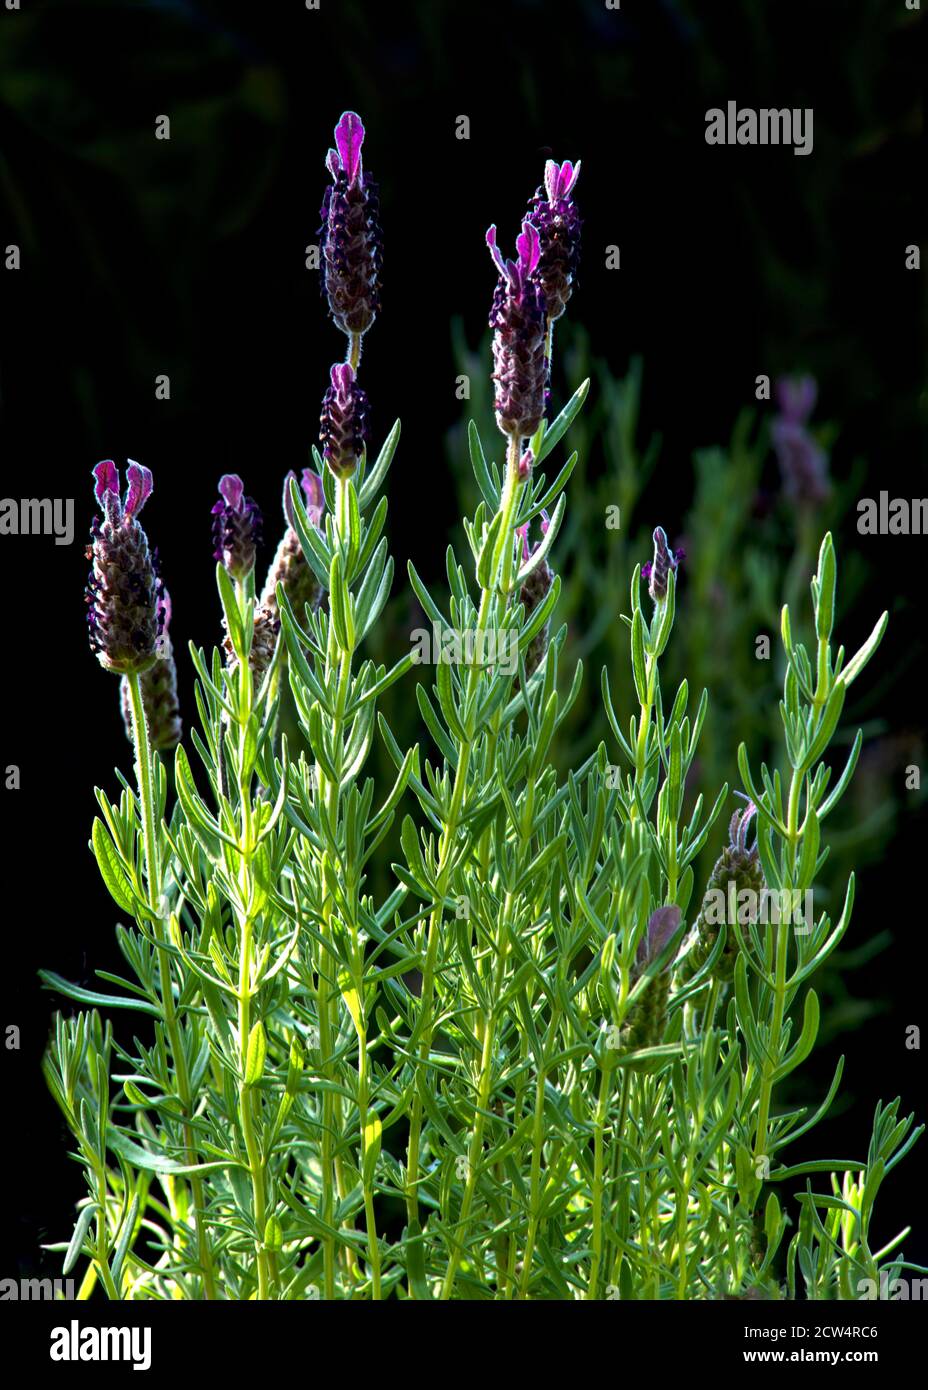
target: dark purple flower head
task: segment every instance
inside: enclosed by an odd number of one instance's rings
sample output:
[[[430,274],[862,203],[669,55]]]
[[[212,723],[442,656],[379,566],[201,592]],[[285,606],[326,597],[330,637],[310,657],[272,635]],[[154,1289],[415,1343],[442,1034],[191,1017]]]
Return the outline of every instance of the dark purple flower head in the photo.
[[[641,577],[649,580],[649,592],[655,603],[663,600],[667,596],[668,582],[668,573],[676,571],[681,560],[685,559],[685,552],[681,547],[671,552],[668,546],[666,534],[660,526],[653,531],[654,557],[652,562],[648,562],[641,568]]]
[[[503,434],[520,438],[534,435],[543,416],[546,379],[545,343],[545,296],[536,274],[541,250],[537,228],[526,219],[516,243],[516,260],[504,260],[497,244],[495,225],[487,231],[486,241],[499,273],[489,320],[490,327],[495,329],[493,343],[496,420]]]
[[[130,460],[127,470],[127,487],[124,497],[120,497],[118,472],[113,460],[104,460],[93,469],[95,496],[104,516],[94,518],[86,557],[93,562],[85,593],[91,648],[104,668],[123,675],[145,671],[155,660],[162,617],[161,608],[162,587],[157,574],[156,557],[151,554],[146,536],[136,519],[152,491],[151,471]]]
[[[335,130],[335,148],[329,150],[326,163],[333,180],[325,193],[321,211],[320,245],[322,256],[322,283],[333,319],[345,334],[363,335],[372,324],[380,307],[380,278],[382,262],[382,241],[379,220],[379,200],[377,186],[363,168],[362,149],[365,133],[360,117],[355,112],[344,112]]]
[[[221,478],[218,487],[221,499],[212,507],[213,524],[214,558],[222,564],[233,579],[242,580],[254,569],[257,547],[261,542],[262,516],[254,500],[244,495],[244,486],[239,475],[227,475]]]
[[[657,908],[651,915],[645,932],[637,947],[635,964],[639,972],[643,970],[659,956],[679,927],[682,919],[681,909],[676,905],[668,905]]]
[[[545,166],[544,189],[538,188],[529,205],[528,218],[537,230],[540,242],[540,253],[537,274],[545,295],[547,316],[551,323],[564,313],[579,268],[581,220],[571,195],[580,172],[581,162],[566,161],[561,165],[550,159]]]
[[[357,382],[354,370],[348,362],[332,365],[330,373],[331,384],[324,397],[320,427],[320,437],[323,457],[335,476],[348,477],[354,472],[363,453],[369,433],[368,424],[369,407],[366,394]]]

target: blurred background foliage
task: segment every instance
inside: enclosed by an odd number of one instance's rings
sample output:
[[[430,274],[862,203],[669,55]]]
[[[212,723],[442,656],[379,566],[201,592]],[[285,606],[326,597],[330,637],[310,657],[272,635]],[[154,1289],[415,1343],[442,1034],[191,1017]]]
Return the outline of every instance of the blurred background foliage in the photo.
[[[155,471],[156,493],[146,514],[172,596],[185,719],[195,711],[186,643],[219,640],[208,527],[219,474],[238,471],[265,511],[268,561],[277,537],[282,476],[307,464],[331,357],[340,347],[304,258],[316,235],[330,132],[344,107],[359,109],[369,129],[365,158],[381,185],[386,251],[383,313],[366,340],[362,370],[378,444],[398,415],[404,428],[390,490],[396,593],[370,654],[391,663],[421,619],[404,578],[407,558],[440,591],[449,532],[463,554],[460,506],[474,507],[463,429],[472,414],[488,449],[502,453],[492,419],[486,322],[494,276],[482,239],[491,221],[509,246],[547,157],[583,159],[584,266],[556,341],[554,396],[559,405],[586,375],[593,390],[565,443],[580,454],[553,560],[565,583],[559,618],[568,624],[567,667],[582,657],[587,678],[557,755],[565,770],[605,737],[598,673],[607,666],[617,705],[627,712],[631,689],[622,613],[634,564],[648,559],[654,524],[686,549],[666,682],[709,690],[710,708],[691,794],[736,781],[735,747],[744,738],[754,757],[777,757],[778,613],[785,596],[808,618],[807,585],[821,532],[836,532],[843,641],[860,644],[883,607],[892,613],[888,639],[844,712],[845,743],[859,723],[868,737],[852,792],[831,827],[832,853],[816,905],[829,909],[851,866],[863,873],[848,947],[831,965],[818,1066],[804,1073],[811,1094],[847,1050],[846,1091],[866,1113],[888,1084],[911,1106],[925,1092],[920,1054],[905,1051],[904,1028],[922,1017],[924,948],[916,883],[926,828],[904,770],[924,759],[924,537],[861,537],[855,528],[858,497],[925,494],[924,274],[904,270],[905,246],[923,241],[919,14],[883,0],[624,0],[618,12],[595,0],[490,0],[478,2],[324,0],[320,8],[179,0],[36,0],[0,17],[0,213],[4,244],[21,247],[22,269],[4,275],[0,431],[8,492],[76,497],[81,527],[91,520],[90,469],[100,457],[137,458]],[[41,963],[90,984],[94,968],[115,965],[110,904],[83,843],[93,812],[92,786],[129,762],[114,683],[94,667],[82,624],[82,547],[42,552],[32,538],[4,539],[0,577],[8,594],[30,579],[16,645],[22,676],[4,689],[4,739],[24,769],[23,790],[0,805],[11,849],[35,876],[51,867],[28,831],[31,815],[48,814],[43,789],[60,737],[36,693],[51,656],[85,737],[67,745],[67,774],[58,785],[54,874],[83,888],[79,904],[55,904],[41,936],[19,932],[4,985],[5,1018],[24,1021],[24,1063],[11,1078],[29,1100],[64,1213],[76,1194],[59,1189],[61,1140],[51,1107],[35,1107],[35,1077],[53,1000],[22,988]],[[785,496],[768,435],[775,406],[755,399],[755,377],[810,371],[820,384],[813,430],[830,457],[831,496],[806,518]],[[732,98],[741,105],[814,108],[814,153],[705,146],[705,111]],[[12,1234],[24,1266],[33,1267],[46,1224],[60,1229],[41,1164]],[[406,683],[385,710],[401,742],[423,737]],[[834,1152],[853,1146],[860,1115],[829,1119]],[[170,375],[171,400],[155,400],[157,374]],[[158,116],[170,116],[171,141],[154,139]],[[771,660],[755,656],[758,635],[771,636]],[[621,270],[605,268],[609,245],[621,247]],[[459,115],[470,118],[470,139],[454,138]],[[456,398],[458,374],[468,375],[470,400]],[[605,526],[608,506],[620,507],[620,529]]]

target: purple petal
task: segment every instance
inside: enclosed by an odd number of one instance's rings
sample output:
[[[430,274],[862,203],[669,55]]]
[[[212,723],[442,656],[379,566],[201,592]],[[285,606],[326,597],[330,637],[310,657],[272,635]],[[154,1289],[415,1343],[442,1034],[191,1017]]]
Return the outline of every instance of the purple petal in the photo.
[[[543,509],[541,513],[540,529],[541,529],[542,536],[546,536],[550,526],[550,517],[546,509]]]
[[[546,161],[544,181],[549,202],[554,203],[561,198],[567,197],[574,186],[579,175],[581,164],[581,160],[574,166],[571,161],[565,161],[560,166],[553,160]]]
[[[355,379],[354,370],[349,362],[342,362],[333,365],[330,370],[330,376],[332,387],[340,397],[347,395]]]
[[[353,186],[361,168],[361,149],[365,135],[364,127],[359,116],[355,112],[345,111],[335,129],[335,138],[342,169],[347,173],[349,186]]]
[[[219,493],[229,508],[236,511],[242,510],[242,502],[244,491],[243,480],[236,474],[225,474],[220,480],[218,486]]]
[[[97,464],[93,470],[93,476],[95,480],[94,496],[96,500],[101,506],[105,504],[105,497],[108,492],[118,497],[119,491],[119,478],[117,469],[113,460],[104,460]]]
[[[152,492],[153,488],[153,481],[151,471],[146,467],[140,465],[134,461],[128,460],[127,481],[128,485],[124,508],[124,516],[129,517],[139,514]]]
[[[340,162],[337,150],[330,148],[327,154],[325,164],[334,181],[340,171]]]
[[[304,468],[302,475],[302,485],[307,501],[307,513],[312,524],[318,526],[325,508],[324,491],[321,477],[309,468]]]
[[[522,564],[526,563],[530,557],[530,553],[528,541],[528,534],[529,526],[527,522],[523,526],[516,528],[516,535],[520,537],[522,541]]]
[[[522,224],[522,232],[516,240],[516,245],[519,261],[519,267],[523,278],[530,276],[537,266],[540,255],[540,240],[538,232],[534,225],[526,219]]]
[[[500,272],[505,273],[505,262],[497,244],[497,229],[495,223],[488,230],[486,234],[486,242],[492,257]]]

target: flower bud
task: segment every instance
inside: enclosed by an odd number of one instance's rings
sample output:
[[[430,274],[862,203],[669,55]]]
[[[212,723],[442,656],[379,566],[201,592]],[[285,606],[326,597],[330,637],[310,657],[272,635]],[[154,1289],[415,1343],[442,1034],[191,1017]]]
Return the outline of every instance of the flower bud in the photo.
[[[494,330],[493,346],[496,420],[501,433],[511,437],[521,438],[534,435],[544,414],[547,371],[545,355],[545,296],[536,274],[540,253],[539,234],[527,219],[517,240],[517,260],[505,262],[496,244],[496,227],[487,231],[487,244],[500,274],[494,294],[489,323]]]
[[[519,597],[524,607],[525,622],[545,599],[554,581],[554,575],[545,559],[531,572],[521,586]],[[544,660],[549,643],[550,623],[546,623],[529,644],[524,653],[524,660],[527,679],[531,677]],[[528,523],[516,531],[522,542],[522,564],[526,563],[537,549],[540,541],[530,549],[528,539]],[[543,536],[547,533],[549,522],[548,514],[543,511],[541,525]]]
[[[262,524],[261,513],[253,499],[245,496],[242,480],[237,474],[226,474],[219,481],[220,500],[212,507],[213,524],[214,558],[221,563],[234,581],[243,579],[254,569],[257,547],[261,540]]]
[[[161,615],[160,609],[161,585],[156,568],[156,557],[150,553],[147,538],[136,518],[153,490],[151,471],[130,460],[128,467],[126,497],[120,498],[118,473],[113,460],[106,460],[94,467],[95,495],[104,517],[95,517],[86,554],[93,564],[85,592],[90,644],[104,668],[123,675],[143,672],[155,662]]]
[[[366,132],[359,117],[355,112],[345,112],[335,130],[336,149],[329,149],[326,163],[334,183],[326,189],[321,212],[320,243],[321,247],[323,288],[333,320],[345,334],[362,335],[372,325],[380,307],[380,277],[382,262],[382,241],[379,220],[379,202],[377,186],[363,169],[361,150]]]
[[[685,556],[684,549],[678,549],[671,553],[668,546],[666,534],[660,526],[653,531],[654,553],[653,562],[646,563],[641,570],[641,577],[649,580],[649,592],[654,602],[659,602],[666,598],[668,587],[668,576],[671,571],[676,571],[680,562]]]
[[[357,382],[354,370],[348,362],[333,365],[330,372],[331,385],[324,395],[320,426],[320,439],[323,456],[328,466],[337,477],[348,477],[354,472],[364,451],[368,436],[368,402],[366,394]]]
[[[275,637],[280,625],[277,597],[277,584],[282,585],[297,619],[302,622],[306,605],[313,611],[319,607],[323,596],[323,589],[306,559],[294,526],[289,483],[296,478],[292,470],[284,480],[283,509],[287,526],[269,570],[256,612],[255,631],[258,642],[259,614],[261,626]],[[321,478],[310,469],[304,469],[301,482],[306,499],[306,509],[310,524],[319,528],[325,505]]]
[[[623,1031],[623,1043],[631,1048],[652,1046],[660,1042],[664,1030],[671,979],[670,962],[650,980],[634,1006]],[[651,915],[644,935],[637,948],[634,974],[637,979],[662,952],[681,925],[682,915],[679,905],[671,904],[656,909]]]
[[[749,848],[747,844],[748,828],[757,808],[750,801],[745,809],[734,814],[730,824],[729,841],[710,874],[695,930],[695,942],[685,958],[685,971],[687,978],[696,973],[707,960],[717,940],[720,923],[716,909],[719,902],[724,903],[727,912],[728,904],[737,903],[740,892],[748,891],[753,895],[749,902],[759,905],[761,892],[766,886],[756,844]],[[733,977],[739,946],[732,922],[726,920],[727,940],[713,973],[718,982],[729,983]],[[751,920],[756,920],[757,912],[753,907],[749,912]]]

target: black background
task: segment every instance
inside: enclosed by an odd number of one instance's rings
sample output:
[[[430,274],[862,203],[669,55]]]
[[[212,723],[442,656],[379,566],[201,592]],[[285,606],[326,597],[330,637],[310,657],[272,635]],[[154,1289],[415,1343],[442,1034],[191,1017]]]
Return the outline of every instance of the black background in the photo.
[[[90,984],[95,966],[115,964],[114,911],[86,847],[97,783],[114,790],[113,765],[131,771],[112,678],[95,666],[82,625],[83,538],[93,512],[89,470],[100,458],[136,458],[155,472],[155,494],[144,515],[174,597],[174,646],[215,641],[217,622],[208,517],[220,473],[238,471],[269,516],[276,516],[282,475],[307,463],[329,364],[343,351],[303,257],[316,234],[330,132],[343,108],[359,109],[368,128],[365,162],[380,183],[386,250],[383,313],[366,341],[363,368],[378,440],[400,415],[404,433],[391,481],[391,543],[401,576],[409,556],[425,576],[438,573],[456,504],[446,478],[444,432],[459,415],[448,319],[461,314],[469,342],[479,342],[495,278],[482,239],[491,221],[508,247],[547,157],[583,159],[584,269],[570,310],[617,373],[638,353],[647,365],[643,420],[663,432],[659,519],[672,531],[690,500],[692,448],[716,441],[753,393],[755,376],[805,366],[817,375],[829,414],[843,422],[835,475],[864,458],[871,488],[909,497],[924,494],[924,278],[904,269],[904,246],[923,240],[919,17],[893,3],[682,3],[624,0],[618,13],[599,3],[339,3],[270,5],[25,3],[20,14],[0,12],[0,242],[22,246],[22,270],[2,274],[2,494],[75,497],[79,532],[70,550],[43,538],[0,538],[4,631],[0,764],[20,764],[23,790],[0,793],[5,908],[1,1022],[22,1028],[22,1051],[2,1052],[5,1277],[41,1264],[40,1242],[67,1237],[81,1181],[38,1067],[56,1001],[37,988],[39,965]],[[923,820],[903,823],[888,860],[864,880],[861,931],[892,925],[895,942],[870,968],[891,1009],[843,1041],[861,1107],[828,1130],[828,1152],[858,1151],[877,1095],[924,1114],[922,1059],[899,1041],[924,1016]],[[870,571],[867,612],[848,614],[850,643],[884,606],[899,612],[882,659],[908,668],[886,713],[895,728],[923,727],[923,537],[861,539],[849,515],[839,545],[865,549]],[[706,146],[705,111],[732,98],[742,105],[814,107],[814,153]],[[917,1149],[880,1196],[886,1230],[921,1216],[908,1256],[928,1262],[928,1216],[915,1179],[925,1160]],[[154,140],[155,117],[171,116],[171,141]],[[155,401],[154,378],[170,375],[171,401]],[[182,700],[193,709],[189,661],[182,659]],[[604,268],[608,244],[621,246],[622,270]],[[470,117],[470,140],[454,138],[459,115]]]

